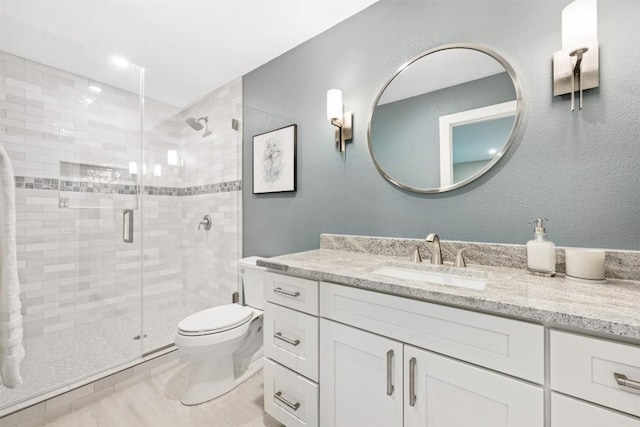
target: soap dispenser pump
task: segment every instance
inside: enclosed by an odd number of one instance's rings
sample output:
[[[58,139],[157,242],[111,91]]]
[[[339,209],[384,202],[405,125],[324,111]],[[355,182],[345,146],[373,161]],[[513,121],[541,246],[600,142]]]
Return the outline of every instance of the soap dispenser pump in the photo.
[[[555,268],[556,264],[555,251],[555,244],[544,238],[546,231],[543,225],[545,220],[548,221],[548,218],[538,218],[529,223],[535,223],[534,238],[526,243],[527,254],[527,272],[531,274],[550,277],[555,276]]]

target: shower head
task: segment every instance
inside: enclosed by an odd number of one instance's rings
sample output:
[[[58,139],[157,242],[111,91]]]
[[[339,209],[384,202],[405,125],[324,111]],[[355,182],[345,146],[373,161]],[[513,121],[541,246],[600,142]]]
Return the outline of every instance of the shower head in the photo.
[[[185,121],[187,124],[195,130],[198,131],[202,130],[205,127],[199,122],[203,120],[204,120],[206,125],[208,121],[208,117],[203,117],[197,120],[193,117],[188,117]]]
[[[197,131],[201,131],[204,127],[205,130],[205,131],[202,136],[204,138],[209,136],[213,133],[208,129],[208,116],[205,116],[200,118],[196,120],[194,117],[190,117],[185,120],[186,123],[192,128]],[[204,122],[204,126],[199,122],[205,121]]]

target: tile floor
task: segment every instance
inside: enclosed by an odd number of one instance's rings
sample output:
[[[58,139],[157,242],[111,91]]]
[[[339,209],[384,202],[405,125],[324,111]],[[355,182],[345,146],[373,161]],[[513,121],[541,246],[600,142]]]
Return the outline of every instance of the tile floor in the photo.
[[[169,368],[141,382],[136,383],[115,393],[40,425],[54,427],[144,427],[148,426],[159,427],[196,427],[200,426],[215,427],[281,427],[280,423],[263,412],[263,376],[260,372],[232,391],[212,401],[197,406],[184,406],[179,402],[180,394],[186,385],[189,365],[182,363]]]
[[[5,408],[68,384],[141,357],[142,352],[161,347],[173,343],[173,338],[178,322],[188,315],[198,311],[189,307],[178,306],[165,309],[149,309],[144,312],[147,338],[142,342],[132,338],[140,333],[140,318],[132,315],[125,315],[77,327],[59,336],[51,335],[34,338],[27,343],[25,360],[20,365],[24,383],[14,389],[2,388],[0,395],[0,408]]]

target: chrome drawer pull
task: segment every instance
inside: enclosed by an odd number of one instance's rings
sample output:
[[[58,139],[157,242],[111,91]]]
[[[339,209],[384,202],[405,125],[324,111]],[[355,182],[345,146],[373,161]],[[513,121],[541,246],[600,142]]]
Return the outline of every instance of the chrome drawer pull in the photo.
[[[295,291],[295,292],[285,290],[281,288],[274,288],[274,293],[277,293],[289,296],[296,297],[300,296],[300,292]]]
[[[282,397],[282,393],[279,391],[274,394],[274,398],[288,407],[293,410],[295,411],[299,410],[300,405],[299,401],[294,404]]]
[[[387,396],[392,396],[394,391],[394,387],[392,381],[392,375],[393,361],[394,351],[390,349],[387,353],[387,391],[386,389]]]
[[[614,373],[614,377],[618,385],[631,388],[638,390],[640,390],[640,382],[628,379],[625,375],[618,373]]]
[[[281,332],[276,332],[274,335],[274,337],[283,341],[287,342],[287,343],[292,345],[295,346],[299,345],[301,341],[299,339],[293,340],[284,336],[283,336]]]
[[[415,381],[415,377],[416,357],[410,359],[409,364],[409,402],[410,406],[414,407],[416,402]]]

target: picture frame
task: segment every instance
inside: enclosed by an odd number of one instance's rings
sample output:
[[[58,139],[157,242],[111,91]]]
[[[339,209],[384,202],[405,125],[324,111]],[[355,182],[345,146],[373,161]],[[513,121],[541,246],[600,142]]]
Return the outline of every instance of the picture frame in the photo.
[[[279,193],[286,192],[295,192],[297,183],[297,125],[294,124],[253,136],[252,146],[253,164],[253,194]]]

